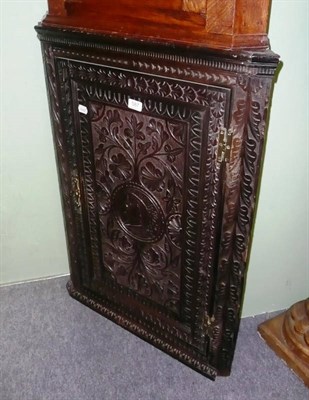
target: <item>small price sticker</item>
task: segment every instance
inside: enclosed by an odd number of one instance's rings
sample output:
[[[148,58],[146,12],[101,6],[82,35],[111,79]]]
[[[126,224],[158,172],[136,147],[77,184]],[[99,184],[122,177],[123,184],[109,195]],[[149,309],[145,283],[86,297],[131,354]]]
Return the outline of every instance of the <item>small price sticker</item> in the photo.
[[[78,109],[79,112],[86,115],[88,114],[88,110],[86,106],[79,104]]]
[[[142,110],[142,106],[143,108],[142,102],[129,98],[128,101],[128,106],[129,108],[139,112],[143,111]]]

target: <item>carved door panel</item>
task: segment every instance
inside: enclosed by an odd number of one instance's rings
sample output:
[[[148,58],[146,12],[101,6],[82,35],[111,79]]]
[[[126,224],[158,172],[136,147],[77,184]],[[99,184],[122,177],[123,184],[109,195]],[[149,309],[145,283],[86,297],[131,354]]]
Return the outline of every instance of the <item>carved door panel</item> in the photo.
[[[76,188],[73,192],[75,199],[75,216],[79,232],[79,273],[77,278],[80,289],[96,294],[107,308],[105,314],[123,325],[117,314],[131,321],[126,327],[171,353],[166,347],[176,343],[179,348],[197,352],[205,365],[197,368],[212,377],[216,372],[206,365],[209,341],[208,334],[213,298],[219,235],[221,225],[220,212],[222,179],[221,175],[222,165],[218,159],[219,133],[227,126],[230,101],[230,89],[171,79],[61,58],[56,63],[61,95],[62,115],[67,129],[69,162]]]

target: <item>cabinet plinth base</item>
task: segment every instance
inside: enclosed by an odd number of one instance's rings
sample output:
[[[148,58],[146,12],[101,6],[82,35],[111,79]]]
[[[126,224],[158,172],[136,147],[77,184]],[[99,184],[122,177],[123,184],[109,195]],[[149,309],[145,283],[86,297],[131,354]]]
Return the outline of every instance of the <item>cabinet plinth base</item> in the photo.
[[[258,330],[267,344],[280,358],[284,360],[291,369],[304,381],[305,385],[309,387],[309,358],[307,353],[309,352],[309,346],[307,342],[309,329],[309,316],[308,312],[309,308],[309,298],[307,300],[294,304],[290,309],[274,318],[267,321],[258,326]]]
[[[217,375],[217,371],[206,363],[201,360],[197,360],[198,356],[195,357],[184,349],[181,349],[161,339],[156,335],[153,334],[142,327],[137,323],[127,316],[117,311],[113,310],[111,305],[105,303],[103,299],[99,299],[83,290],[83,292],[75,289],[71,280],[69,280],[67,284],[67,289],[70,295],[70,296],[107,318],[114,322],[118,325],[132,333],[166,353],[179,361],[212,380],[215,380]]]

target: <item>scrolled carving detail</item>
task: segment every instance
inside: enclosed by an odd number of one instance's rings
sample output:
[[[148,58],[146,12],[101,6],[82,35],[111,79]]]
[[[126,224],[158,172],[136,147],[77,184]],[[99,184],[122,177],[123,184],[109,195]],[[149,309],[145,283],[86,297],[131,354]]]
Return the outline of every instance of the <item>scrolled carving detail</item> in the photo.
[[[53,46],[46,44],[42,44],[42,50],[43,58],[45,62],[46,79],[47,89],[49,93],[49,101],[52,120],[53,134],[58,163],[58,172],[62,190],[62,195],[63,207],[65,215],[66,228],[68,237],[68,245],[71,265],[72,275],[77,283],[80,279],[79,266],[80,256],[80,252],[77,244],[79,239],[76,229],[74,218],[74,206],[71,195],[73,191],[72,184],[74,180],[71,175],[71,172],[75,167],[69,164],[70,157],[68,148],[70,147],[73,152],[75,147],[73,142],[70,141],[63,128],[61,116],[61,104],[60,95],[58,91],[57,77],[56,72],[54,53]]]
[[[207,87],[201,86],[194,87],[190,84],[182,83],[175,81],[171,81],[152,78],[141,75],[135,75],[134,77],[130,74],[126,72],[121,72],[110,69],[98,68],[80,65],[70,61],[68,65],[71,76],[86,81],[92,80],[102,85],[109,85],[113,87],[125,88],[129,87],[141,93],[151,95],[159,95],[165,98],[175,100],[180,100],[183,102],[207,105]],[[103,90],[98,88],[97,90]]]
[[[181,241],[182,233],[182,227],[181,214],[173,214],[169,216],[167,224],[167,230],[169,239],[173,245],[177,247],[179,249],[181,249],[182,239]]]
[[[235,335],[237,331],[240,319],[240,308],[243,292],[243,284],[245,273],[250,233],[252,223],[260,164],[262,153],[266,116],[271,85],[271,79],[263,77],[251,77],[246,92],[240,86],[239,99],[235,104],[233,116],[233,130],[235,134],[232,145],[230,162],[226,172],[226,189],[224,203],[223,220],[221,237],[220,254],[216,285],[215,318],[218,323],[211,344],[211,352],[214,364],[221,370],[229,370],[231,365],[233,350],[236,340]]]

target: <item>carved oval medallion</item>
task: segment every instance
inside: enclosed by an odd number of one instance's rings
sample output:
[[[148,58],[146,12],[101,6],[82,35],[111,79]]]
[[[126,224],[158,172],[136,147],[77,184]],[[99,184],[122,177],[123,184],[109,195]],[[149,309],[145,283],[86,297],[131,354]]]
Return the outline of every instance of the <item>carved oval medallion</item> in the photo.
[[[164,214],[159,204],[155,198],[141,186],[136,183],[130,182],[118,186],[114,191],[112,195],[112,208],[117,221],[123,230],[129,235],[139,241],[146,242],[156,242],[163,236],[165,228]]]

